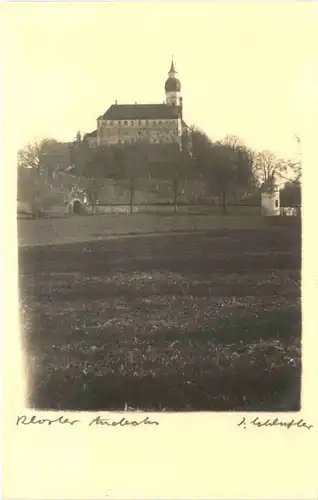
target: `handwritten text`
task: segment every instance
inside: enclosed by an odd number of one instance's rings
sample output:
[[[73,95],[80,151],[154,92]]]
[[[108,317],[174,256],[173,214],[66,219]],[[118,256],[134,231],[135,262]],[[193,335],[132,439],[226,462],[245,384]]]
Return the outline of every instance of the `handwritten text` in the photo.
[[[249,421],[246,420],[246,417],[243,417],[242,421],[238,425],[238,427],[247,428],[247,425],[255,426],[259,428],[267,427],[278,427],[276,426],[283,427],[289,429],[293,427],[296,428],[300,428],[310,430],[313,426],[306,423],[303,419],[295,420],[293,419],[289,421],[282,421],[278,418],[262,420],[257,417]]]
[[[143,425],[152,425],[159,426],[159,421],[151,420],[148,416],[142,419],[138,420],[129,420],[123,417],[118,420],[113,420],[109,418],[101,418],[99,415],[88,422],[88,426],[124,427],[128,426],[135,427]],[[56,418],[39,418],[35,415],[31,416],[22,415],[17,417],[16,425],[20,426],[22,425],[26,426],[35,424],[40,425],[45,425],[50,426],[53,424],[59,424],[73,426],[76,424],[83,423],[79,420],[73,420],[63,416],[63,415]]]

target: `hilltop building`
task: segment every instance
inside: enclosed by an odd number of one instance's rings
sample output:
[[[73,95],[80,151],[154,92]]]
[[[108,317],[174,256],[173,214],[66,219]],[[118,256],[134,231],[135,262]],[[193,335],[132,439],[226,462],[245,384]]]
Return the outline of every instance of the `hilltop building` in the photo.
[[[181,84],[176,72],[174,62],[172,60],[168,78],[165,83],[165,102],[160,104],[118,104],[117,101],[102,115],[97,118],[97,130],[85,135],[85,137],[91,146],[104,146],[109,145],[141,142],[145,142],[150,144],[171,143],[179,144],[180,149],[191,152],[192,148],[191,139],[191,131],[183,119],[183,103],[181,95]]]

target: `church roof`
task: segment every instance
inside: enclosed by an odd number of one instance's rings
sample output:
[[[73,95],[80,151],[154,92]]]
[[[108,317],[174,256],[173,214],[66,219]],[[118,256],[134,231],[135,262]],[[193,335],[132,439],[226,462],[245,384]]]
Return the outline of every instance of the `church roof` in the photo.
[[[86,133],[85,136],[88,137],[96,137],[97,135],[97,130],[92,131],[94,132]]]
[[[180,106],[172,106],[165,104],[125,104],[121,105],[115,104],[110,107],[104,114],[101,118],[108,120],[150,119],[176,119],[180,117]]]

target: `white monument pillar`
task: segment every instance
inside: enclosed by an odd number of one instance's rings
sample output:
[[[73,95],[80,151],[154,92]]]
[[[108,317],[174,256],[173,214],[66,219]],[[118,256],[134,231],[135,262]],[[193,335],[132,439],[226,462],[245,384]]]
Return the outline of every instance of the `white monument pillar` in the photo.
[[[280,189],[276,186],[274,186],[269,189],[265,189],[261,194],[261,212],[262,216],[280,216]]]

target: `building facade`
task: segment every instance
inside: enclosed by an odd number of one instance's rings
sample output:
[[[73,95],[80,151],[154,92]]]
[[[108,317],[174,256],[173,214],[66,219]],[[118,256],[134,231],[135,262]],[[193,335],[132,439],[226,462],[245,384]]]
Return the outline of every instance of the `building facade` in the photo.
[[[160,104],[118,104],[117,101],[102,115],[97,118],[97,129],[85,136],[91,146],[105,146],[109,145],[141,142],[145,142],[150,144],[171,143],[179,144],[180,149],[186,150],[191,153],[192,149],[191,138],[191,132],[189,128],[183,120],[183,104],[181,94],[181,83],[178,79],[173,60],[165,84],[165,102]]]

